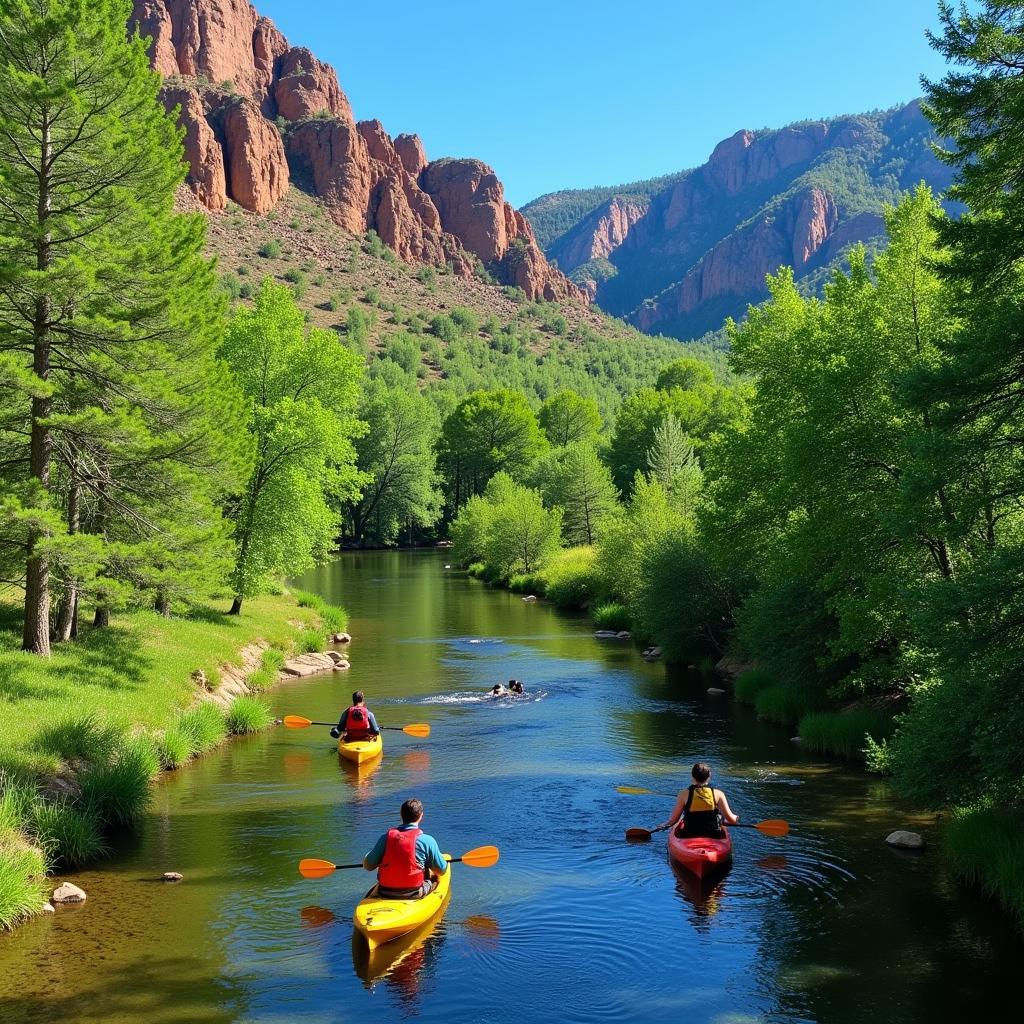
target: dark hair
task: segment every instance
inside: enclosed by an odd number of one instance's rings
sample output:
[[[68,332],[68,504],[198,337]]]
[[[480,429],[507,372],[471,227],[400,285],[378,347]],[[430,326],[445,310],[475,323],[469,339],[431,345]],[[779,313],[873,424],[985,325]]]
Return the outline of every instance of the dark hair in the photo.
[[[702,784],[707,782],[711,775],[711,768],[707,763],[699,762],[693,765],[692,774],[695,781]]]
[[[358,690],[353,693],[352,698],[353,704],[359,704],[363,702],[365,698],[363,691]]]
[[[407,800],[402,804],[400,812],[402,820],[404,824],[411,824],[419,820],[423,815],[424,811],[422,803],[418,799],[412,798]]]

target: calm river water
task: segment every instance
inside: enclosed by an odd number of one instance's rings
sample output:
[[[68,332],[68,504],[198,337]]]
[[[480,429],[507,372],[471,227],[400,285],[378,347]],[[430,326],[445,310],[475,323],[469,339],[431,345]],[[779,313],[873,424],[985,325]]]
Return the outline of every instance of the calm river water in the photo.
[[[915,1024],[969,1016],[1014,1020],[1024,945],[993,909],[943,875],[933,855],[903,856],[882,844],[889,829],[910,825],[933,837],[929,820],[912,816],[878,781],[800,754],[787,735],[725,699],[709,697],[699,676],[667,677],[663,665],[645,663],[628,643],[595,641],[588,622],[446,572],[443,552],[349,554],[301,582],[346,605],[352,614],[352,671],[285,685],[271,695],[275,711],[330,721],[355,687],[364,688],[382,724],[431,723],[429,741],[388,732],[384,762],[360,774],[340,763],[326,730],[279,730],[235,743],[162,782],[142,833],[99,869],[74,876],[90,899],[0,939],[0,1022],[185,1024],[402,1021],[503,1022],[643,1021]],[[299,878],[295,864],[304,855],[358,861],[411,794],[425,801],[427,828],[454,854],[490,842],[502,848],[501,862],[487,871],[455,866],[452,901],[439,925],[368,964],[352,936],[351,909],[369,885],[369,875],[348,870],[316,883]],[[737,830],[734,867],[712,885],[698,886],[669,866],[662,837],[647,845],[626,845],[623,830],[663,820],[671,800],[615,793],[621,783],[674,792],[696,758],[707,758],[744,821],[783,817],[794,827],[785,841]],[[493,681],[523,679],[527,698],[491,701],[481,697]],[[186,881],[170,887],[153,880],[166,870],[183,871]]]

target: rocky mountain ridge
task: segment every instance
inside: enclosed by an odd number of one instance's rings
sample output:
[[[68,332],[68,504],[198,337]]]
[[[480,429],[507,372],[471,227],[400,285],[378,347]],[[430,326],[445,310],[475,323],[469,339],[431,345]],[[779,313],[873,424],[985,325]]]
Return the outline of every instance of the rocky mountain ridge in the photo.
[[[256,215],[273,212],[293,182],[322,200],[336,223],[357,235],[372,230],[405,261],[451,267],[455,274],[468,279],[483,269],[501,283],[522,288],[530,299],[586,301],[584,294],[547,262],[525,217],[505,202],[503,187],[492,169],[477,159],[451,159],[429,162],[419,138],[409,134],[392,140],[378,121],[356,121],[334,70],[304,48],[290,46],[284,35],[246,0],[135,0],[130,26],[151,40],[151,65],[165,78],[161,96],[169,111],[179,107],[190,171],[188,184],[200,204],[211,213],[225,210],[229,199]]]
[[[766,298],[764,277],[786,264],[793,267],[798,279],[819,280],[822,270],[839,261],[853,242],[873,244],[883,235],[883,207],[923,180],[939,191],[950,184],[950,171],[931,152],[932,131],[917,102],[892,111],[797,124],[775,131],[739,131],[718,145],[705,165],[677,176],[649,194],[607,194],[547,245],[547,255],[608,312],[626,317],[643,330],[690,338],[719,327],[726,316],[742,317],[748,304]],[[542,197],[522,209],[528,217],[538,217],[537,231],[548,237],[547,224],[586,193],[568,192]]]

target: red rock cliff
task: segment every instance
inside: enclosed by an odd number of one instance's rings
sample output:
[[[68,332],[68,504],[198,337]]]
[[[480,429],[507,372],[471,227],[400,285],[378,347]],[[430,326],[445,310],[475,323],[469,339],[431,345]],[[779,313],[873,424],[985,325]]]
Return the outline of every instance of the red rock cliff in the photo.
[[[502,185],[490,168],[475,160],[447,160],[429,164],[419,138],[405,134],[392,141],[378,121],[356,122],[333,69],[304,48],[293,48],[271,22],[259,16],[248,0],[135,0],[132,25],[152,40],[151,63],[167,79],[162,95],[168,109],[180,108],[192,190],[207,210],[223,210],[229,198],[255,213],[269,213],[284,194],[293,173],[326,204],[336,222],[356,234],[372,229],[404,260],[452,265],[456,273],[470,277],[478,259],[500,282],[522,287],[530,298],[586,300],[582,293],[547,262],[524,218],[505,203]]]

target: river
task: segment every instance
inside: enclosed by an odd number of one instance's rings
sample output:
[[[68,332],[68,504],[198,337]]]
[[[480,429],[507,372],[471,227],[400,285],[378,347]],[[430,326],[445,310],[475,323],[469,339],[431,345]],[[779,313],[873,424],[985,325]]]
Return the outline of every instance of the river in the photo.
[[[947,877],[937,863],[933,823],[900,805],[881,781],[801,754],[784,731],[757,721],[749,710],[706,693],[709,681],[644,662],[629,643],[594,640],[589,623],[446,571],[443,552],[348,554],[300,581],[351,610],[352,670],[284,685],[270,695],[275,711],[331,721],[355,687],[364,689],[382,724],[431,723],[430,740],[387,732],[384,761],[360,772],[341,763],[325,729],[271,732],[238,741],[160,782],[144,827],[100,867],[72,876],[90,898],[0,938],[0,1022],[195,1024],[388,1021],[459,1022],[687,1021],[849,1024],[941,1021],[960,1015],[1012,1019],[1024,943],[994,908]],[[301,879],[295,865],[304,855],[358,861],[411,794],[425,801],[425,826],[453,854],[494,842],[502,860],[488,871],[454,866],[452,900],[437,926],[369,962],[352,937],[351,910],[370,884],[363,871],[342,871],[320,882]],[[743,821],[785,817],[793,831],[784,841],[737,830],[734,866],[710,885],[698,886],[669,865],[662,836],[643,846],[623,842],[625,827],[654,825],[667,814],[671,800],[617,794],[620,783],[675,792],[695,758],[707,759]],[[888,830],[910,826],[922,831],[931,847],[922,855],[904,855],[883,845]],[[526,698],[483,700],[490,684],[513,677],[525,681]],[[185,874],[177,886],[156,881],[168,869]]]

